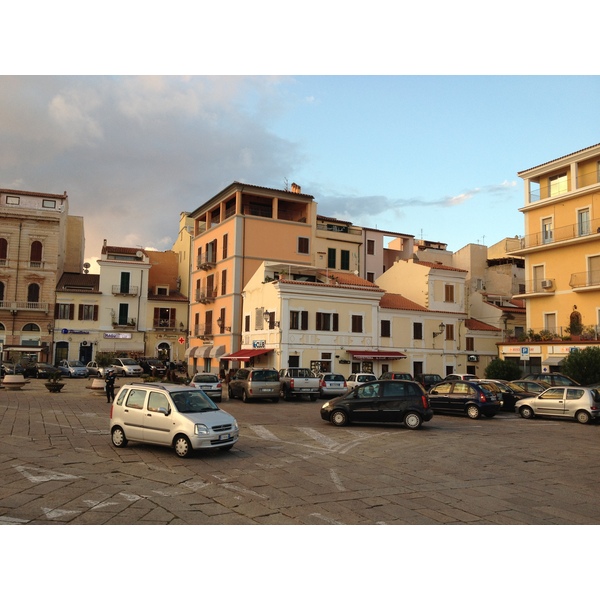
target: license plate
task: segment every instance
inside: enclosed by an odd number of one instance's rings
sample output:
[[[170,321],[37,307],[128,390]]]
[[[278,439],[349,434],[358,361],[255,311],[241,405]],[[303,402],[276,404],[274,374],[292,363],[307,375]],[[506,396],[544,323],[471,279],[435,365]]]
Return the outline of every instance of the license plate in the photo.
[[[211,389],[211,386],[200,386],[200,389],[204,390],[207,389]]]
[[[229,440],[231,436],[228,432],[227,434],[222,434],[219,436],[219,440]]]
[[[261,388],[260,391],[263,392],[269,392],[274,391],[270,388]]]
[[[301,391],[304,392],[310,392],[312,391],[311,388],[302,388]]]

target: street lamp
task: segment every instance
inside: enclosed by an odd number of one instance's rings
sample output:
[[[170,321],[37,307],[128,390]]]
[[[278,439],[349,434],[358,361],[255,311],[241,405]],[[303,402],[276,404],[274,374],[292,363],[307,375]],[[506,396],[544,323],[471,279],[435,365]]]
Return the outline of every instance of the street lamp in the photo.
[[[231,332],[231,327],[224,326],[223,323],[223,319],[220,317],[219,317],[216,322],[218,326],[221,330],[225,330]]]
[[[446,326],[445,325],[442,321],[438,326],[439,332],[433,332],[433,338],[434,338],[440,335],[444,332]]]

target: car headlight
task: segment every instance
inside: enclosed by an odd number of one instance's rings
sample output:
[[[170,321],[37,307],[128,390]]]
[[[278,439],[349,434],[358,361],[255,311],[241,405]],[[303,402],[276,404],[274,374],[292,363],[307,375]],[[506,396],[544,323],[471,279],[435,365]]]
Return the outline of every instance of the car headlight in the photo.
[[[234,430],[239,430],[239,429],[238,425],[237,420],[234,419],[232,426]]]
[[[326,409],[330,407],[330,403],[329,401],[324,404],[323,403],[322,409]]]
[[[203,424],[196,424],[194,430],[194,434],[197,435],[207,435],[209,434],[209,430],[207,426]]]

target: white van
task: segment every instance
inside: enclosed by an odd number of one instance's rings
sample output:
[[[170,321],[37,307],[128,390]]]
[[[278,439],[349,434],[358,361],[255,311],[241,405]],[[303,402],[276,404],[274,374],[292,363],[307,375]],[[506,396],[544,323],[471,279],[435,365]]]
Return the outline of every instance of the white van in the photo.
[[[238,440],[239,428],[235,418],[220,408],[201,390],[187,386],[164,383],[124,384],[111,407],[110,420],[110,431],[113,445],[120,448],[125,447],[129,441],[134,441],[173,447],[178,456],[187,457],[196,449],[218,448],[225,451],[230,450]]]

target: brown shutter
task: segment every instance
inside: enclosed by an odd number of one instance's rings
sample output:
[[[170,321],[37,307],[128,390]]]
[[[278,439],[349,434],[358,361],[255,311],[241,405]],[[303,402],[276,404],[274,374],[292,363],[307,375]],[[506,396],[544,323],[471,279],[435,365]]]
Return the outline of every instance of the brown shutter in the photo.
[[[74,319],[74,312],[75,306],[74,304],[70,304],[69,307],[69,319],[72,320]]]
[[[93,320],[96,321],[98,320],[99,308],[99,306],[98,305],[94,305],[93,314]]]
[[[333,331],[338,331],[339,329],[339,316],[337,313],[333,313]]]
[[[78,320],[82,320],[83,318],[83,313],[84,305],[80,304],[78,306]]]
[[[308,330],[308,311],[301,311],[301,329],[304,330]]]

